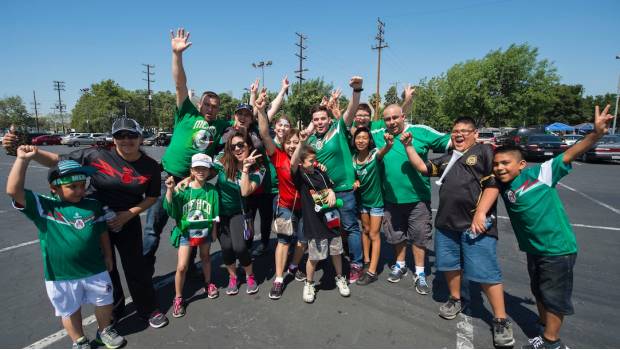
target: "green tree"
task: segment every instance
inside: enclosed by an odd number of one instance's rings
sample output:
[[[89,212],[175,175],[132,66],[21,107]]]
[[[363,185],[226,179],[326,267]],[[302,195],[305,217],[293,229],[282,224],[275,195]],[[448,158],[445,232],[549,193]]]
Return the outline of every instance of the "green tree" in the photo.
[[[583,100],[582,96],[583,90],[582,85],[573,85],[559,84],[554,87],[554,98],[549,113],[547,113],[544,123],[545,124],[556,122],[560,122],[572,125],[580,123],[583,118],[581,115],[582,109],[581,105]]]
[[[393,104],[399,104],[399,106],[402,102],[398,95],[398,93],[395,86],[391,86],[387,91],[385,95],[384,94],[385,104],[387,106]]]
[[[124,114],[123,105],[120,101],[131,101],[128,105],[128,116],[132,117],[132,113],[136,114],[137,108],[135,105],[135,96],[132,100],[131,92],[121,87],[112,80],[105,80],[98,83],[92,84],[89,91],[85,93],[79,98],[72,111],[73,117],[71,123],[72,128],[79,131],[87,131],[100,132],[109,131],[112,123],[114,119]]]
[[[241,101],[233,97],[227,93],[220,93],[220,104],[219,117],[227,119],[232,117],[234,113],[236,107]]]
[[[17,127],[22,128],[34,126],[34,120],[28,112],[20,96],[12,96],[0,99],[0,128],[9,128],[12,123]]]
[[[614,111],[616,98],[616,94],[608,93],[604,95],[589,96],[585,96],[582,100],[580,116],[581,114],[581,118],[578,123],[588,122],[592,122],[595,108],[597,104],[602,110],[609,103],[612,107],[612,112]]]
[[[444,131],[450,129],[452,120],[443,112],[442,87],[446,79],[442,76],[430,78],[430,80],[422,79],[416,89],[416,94],[413,102],[412,109],[408,117],[411,122],[430,126],[438,130]]]
[[[323,79],[318,78],[303,82],[301,94],[299,88],[299,83],[293,83],[290,88],[290,94],[287,101],[283,107],[286,114],[296,122],[301,121],[303,125],[307,125],[311,120],[310,109],[321,101],[324,96],[328,96],[333,88],[333,86],[324,82]]]

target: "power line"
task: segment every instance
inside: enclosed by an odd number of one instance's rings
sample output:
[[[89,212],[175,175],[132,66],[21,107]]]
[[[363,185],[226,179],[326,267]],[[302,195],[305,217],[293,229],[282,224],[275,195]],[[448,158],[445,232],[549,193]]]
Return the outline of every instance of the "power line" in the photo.
[[[56,108],[59,112],[61,119],[63,134],[67,133],[66,132],[64,123],[63,110],[66,106],[62,103],[61,95],[60,91],[65,91],[65,82],[63,81],[53,81],[54,85],[54,90],[59,92],[58,93],[58,103],[56,106]]]
[[[40,104],[40,103],[37,102],[36,97],[36,93],[33,89],[33,100],[35,101],[30,104],[33,105],[35,113],[35,118],[36,128],[37,132],[39,132],[38,115],[38,108]]]
[[[151,68],[152,69],[156,67],[154,65],[146,64],[141,64],[146,67],[146,71],[142,72],[146,74],[146,79],[141,79],[147,82],[147,89],[148,111],[148,119],[150,122],[152,115],[152,98],[151,83],[155,82],[156,81],[151,79],[151,76],[155,74],[154,72],[151,72]]]
[[[378,114],[381,96],[380,98],[380,77],[381,57],[381,53],[382,49],[387,48],[388,44],[384,40],[384,31],[385,23],[380,20],[380,18],[377,18],[378,25],[378,32],[375,38],[378,44],[370,48],[373,50],[378,50],[377,78],[376,92],[375,111],[375,119],[378,118]]]

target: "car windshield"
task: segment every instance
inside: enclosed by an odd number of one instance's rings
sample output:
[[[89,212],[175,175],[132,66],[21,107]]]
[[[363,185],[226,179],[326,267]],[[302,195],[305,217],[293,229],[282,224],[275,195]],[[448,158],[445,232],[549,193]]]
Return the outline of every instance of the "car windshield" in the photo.
[[[561,140],[558,136],[550,135],[539,135],[535,136],[531,136],[529,139],[530,142],[561,142]]]
[[[480,132],[479,134],[479,138],[490,138],[494,137],[494,134],[490,132]]]
[[[614,135],[608,135],[601,138],[601,139],[598,143],[602,144],[607,143],[620,143],[620,136]]]

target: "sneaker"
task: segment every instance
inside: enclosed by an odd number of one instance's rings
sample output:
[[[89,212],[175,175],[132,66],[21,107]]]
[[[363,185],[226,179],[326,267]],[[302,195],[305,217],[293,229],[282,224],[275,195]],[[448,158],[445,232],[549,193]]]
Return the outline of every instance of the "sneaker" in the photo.
[[[350,296],[350,290],[347,283],[346,278],[342,276],[336,276],[335,281],[341,296],[346,297]]]
[[[280,299],[281,295],[282,297],[283,289],[283,283],[279,282],[273,282],[272,288],[269,293],[269,298],[275,300]]]
[[[257,292],[258,292],[259,288],[257,283],[256,282],[253,274],[247,276],[247,280],[246,293],[249,294],[253,294]]]
[[[522,349],[568,349],[568,347],[558,339],[558,340],[554,342],[550,342],[546,340],[541,336],[536,337],[528,340],[528,344],[523,346]]]
[[[83,336],[79,338],[72,344],[72,349],[91,349],[90,343],[88,339],[84,336]]]
[[[427,283],[426,278],[424,273],[420,273],[419,275],[414,275],[414,283],[416,292],[422,295],[426,295],[430,293],[431,289]]]
[[[307,277],[305,273],[299,268],[297,268],[294,274],[295,280],[299,282],[303,282],[306,281]]]
[[[185,314],[185,308],[184,303],[182,297],[175,297],[173,300],[173,307],[172,316],[175,318],[179,318],[184,316]]]
[[[315,295],[316,293],[314,284],[309,282],[306,280],[304,284],[302,295],[303,299],[304,302],[309,303],[313,303],[315,299]]]
[[[229,281],[228,285],[226,289],[226,294],[229,295],[234,295],[238,294],[239,290],[238,291],[237,281],[236,277],[229,277]]]
[[[206,286],[207,294],[208,298],[213,299],[217,298],[219,296],[219,292],[217,287],[216,287],[214,283],[209,283],[207,287]]]
[[[103,345],[109,349],[117,349],[125,344],[125,339],[117,333],[115,329],[110,325],[101,332],[97,331],[95,342],[99,345]]]
[[[507,319],[501,319],[495,318],[493,321],[493,341],[495,347],[512,347],[515,342],[511,322]]]
[[[349,283],[354,283],[362,276],[364,272],[361,266],[355,264],[351,264],[350,266],[349,277]]]
[[[169,322],[166,316],[158,310],[155,310],[150,316],[148,320],[150,326],[154,328],[161,328],[167,325]]]
[[[456,299],[450,296],[448,300],[444,304],[439,307],[439,316],[445,319],[450,320],[454,319],[463,309],[462,307],[462,303],[460,299]]]
[[[358,285],[367,285],[378,280],[378,278],[376,274],[372,274],[367,271],[356,281],[357,286]]]
[[[391,271],[387,279],[389,282],[396,283],[400,281],[402,277],[407,276],[408,272],[408,270],[406,266],[400,267],[396,264],[391,267]]]

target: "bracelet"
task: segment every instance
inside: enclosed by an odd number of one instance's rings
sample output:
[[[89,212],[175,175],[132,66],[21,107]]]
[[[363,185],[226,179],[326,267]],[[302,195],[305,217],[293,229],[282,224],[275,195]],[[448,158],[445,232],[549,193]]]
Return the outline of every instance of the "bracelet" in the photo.
[[[358,88],[360,89],[353,89],[353,92],[361,92],[365,89],[362,88]]]

